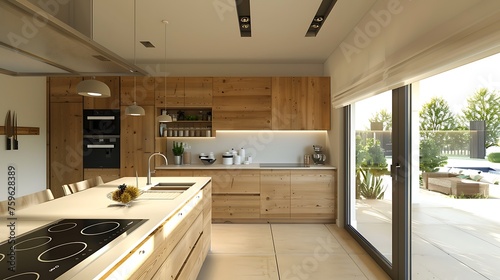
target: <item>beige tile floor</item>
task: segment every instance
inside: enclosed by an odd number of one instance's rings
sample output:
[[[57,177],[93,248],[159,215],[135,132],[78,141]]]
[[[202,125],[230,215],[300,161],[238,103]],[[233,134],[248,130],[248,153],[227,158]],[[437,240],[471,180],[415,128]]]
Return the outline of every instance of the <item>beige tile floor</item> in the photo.
[[[386,274],[366,253],[347,232],[333,224],[212,224],[212,248],[198,276],[198,280],[323,280],[340,279],[344,280],[355,279],[390,279]]]

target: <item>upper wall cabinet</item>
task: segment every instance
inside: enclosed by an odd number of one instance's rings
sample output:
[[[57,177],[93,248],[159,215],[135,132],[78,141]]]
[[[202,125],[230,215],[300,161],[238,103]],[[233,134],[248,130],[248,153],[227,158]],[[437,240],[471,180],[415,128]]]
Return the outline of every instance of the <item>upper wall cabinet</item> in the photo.
[[[208,77],[168,77],[166,78],[157,78],[155,86],[155,106],[158,107],[177,108],[175,107],[184,108],[212,107],[212,93],[213,89],[212,84],[212,78]]]
[[[48,80],[48,87],[50,102],[76,103],[82,103],[83,97],[77,93],[76,88],[77,84],[83,80],[81,77],[50,77]]]
[[[274,77],[272,80],[272,126],[273,130],[329,130],[331,126],[330,77]]]
[[[154,106],[155,102],[155,78],[151,77],[120,77],[120,105],[125,106],[132,105],[135,100],[138,106],[145,106],[149,105]]]
[[[242,130],[267,130],[271,129],[271,78],[247,77],[229,77],[225,78],[213,78],[213,104],[212,108],[213,120],[213,128],[221,130],[228,129],[233,130],[237,129]]]
[[[212,107],[213,87],[213,79],[210,77],[185,77],[185,107]]]
[[[111,96],[106,98],[86,97],[83,98],[84,105],[84,109],[120,109],[120,77],[96,77],[95,79],[105,83],[109,87],[111,92]],[[91,77],[87,77],[84,79],[91,79]]]

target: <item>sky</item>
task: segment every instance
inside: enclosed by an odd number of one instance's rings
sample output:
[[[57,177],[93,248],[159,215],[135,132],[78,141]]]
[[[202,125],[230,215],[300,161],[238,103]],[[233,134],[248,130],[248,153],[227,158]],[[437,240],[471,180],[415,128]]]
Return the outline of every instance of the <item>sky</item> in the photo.
[[[420,107],[424,104],[430,101],[431,98],[435,96],[443,97],[449,104],[452,111],[458,115],[466,105],[467,97],[471,96],[479,89],[483,87],[500,94],[500,53],[454,69],[428,78],[420,81],[420,95],[418,100],[415,100]],[[368,118],[377,112],[383,109],[391,110],[391,103],[387,101],[391,99],[391,92],[389,91],[356,103],[356,130],[369,128]]]

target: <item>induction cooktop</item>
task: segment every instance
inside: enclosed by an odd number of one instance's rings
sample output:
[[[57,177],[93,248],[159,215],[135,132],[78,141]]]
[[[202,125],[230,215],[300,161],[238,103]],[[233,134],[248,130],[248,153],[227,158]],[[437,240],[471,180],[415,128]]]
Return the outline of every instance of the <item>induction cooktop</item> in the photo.
[[[91,260],[107,250],[106,245],[113,241],[124,238],[147,220],[143,219],[62,219],[31,231],[0,243],[0,280],[15,280],[28,279],[32,280],[55,279],[73,267],[82,262]]]

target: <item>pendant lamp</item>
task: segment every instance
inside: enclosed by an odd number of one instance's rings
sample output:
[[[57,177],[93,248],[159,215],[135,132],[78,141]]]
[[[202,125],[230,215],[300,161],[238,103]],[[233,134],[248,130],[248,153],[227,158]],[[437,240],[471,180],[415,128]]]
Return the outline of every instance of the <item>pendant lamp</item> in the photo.
[[[166,70],[167,50],[167,27],[168,21],[166,20],[162,20],[162,21],[165,25],[165,46],[164,44],[165,52],[165,81],[164,85],[165,93],[165,100],[164,104],[165,106],[165,110],[162,110],[162,114],[161,115],[157,117],[158,122],[162,123],[167,122],[172,122],[172,118],[171,116],[167,114],[166,106],[167,86],[167,77]]]
[[[126,115],[135,116],[144,116],[145,114],[145,110],[140,105],[139,107],[135,101],[134,100],[133,105],[131,105],[126,108],[125,113]]]
[[[136,98],[136,78],[134,75],[134,100],[133,104],[127,107],[125,111],[126,116],[127,115],[134,116],[144,116],[145,114],[145,110],[141,106],[137,105]],[[134,66],[136,63],[136,0],[134,0]]]
[[[80,82],[76,87],[78,94],[83,96],[92,97],[103,98],[110,97],[111,95],[110,88],[104,83],[100,81],[93,79],[88,79],[90,80],[85,80]]]

